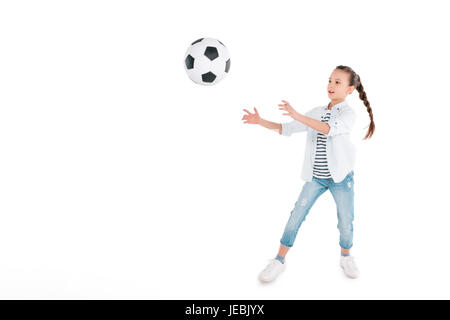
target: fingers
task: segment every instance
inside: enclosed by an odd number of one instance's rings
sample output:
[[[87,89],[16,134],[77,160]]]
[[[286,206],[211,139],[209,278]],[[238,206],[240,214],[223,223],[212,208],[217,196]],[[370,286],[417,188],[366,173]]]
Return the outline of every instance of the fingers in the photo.
[[[285,103],[283,104],[278,104],[278,106],[283,107],[291,107],[289,103],[287,101],[283,100],[281,100]]]
[[[251,114],[251,112],[250,112],[246,109],[242,109],[249,114]]]

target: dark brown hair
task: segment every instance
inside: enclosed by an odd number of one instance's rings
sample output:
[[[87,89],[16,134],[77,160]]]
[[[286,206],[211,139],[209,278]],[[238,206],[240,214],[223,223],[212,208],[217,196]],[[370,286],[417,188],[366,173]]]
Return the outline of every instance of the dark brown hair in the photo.
[[[368,139],[369,138],[373,135],[375,128],[373,117],[372,109],[368,100],[359,76],[353,69],[347,66],[341,65],[340,65],[335,68],[348,72],[350,74],[349,85],[350,86],[354,85],[356,89],[359,93],[359,96],[362,101],[363,99],[363,102],[366,107],[369,114],[370,120],[370,124],[368,130],[364,139]]]

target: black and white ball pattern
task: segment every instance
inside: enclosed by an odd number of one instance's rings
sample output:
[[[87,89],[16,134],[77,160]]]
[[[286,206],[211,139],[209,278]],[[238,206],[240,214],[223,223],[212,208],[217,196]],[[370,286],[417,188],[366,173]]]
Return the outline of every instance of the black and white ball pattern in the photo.
[[[185,54],[184,63],[185,69],[190,79],[198,84],[205,85],[214,85],[221,81],[228,73],[230,69],[230,58],[228,50],[224,44],[217,39],[209,38],[202,38],[193,42],[188,48]]]

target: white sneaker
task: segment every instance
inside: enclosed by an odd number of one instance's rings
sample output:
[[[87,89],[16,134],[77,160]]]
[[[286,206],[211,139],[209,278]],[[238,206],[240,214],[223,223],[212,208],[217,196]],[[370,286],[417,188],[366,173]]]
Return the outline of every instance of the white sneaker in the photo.
[[[285,268],[285,263],[281,263],[279,260],[275,259],[270,259],[270,262],[260,274],[259,276],[259,280],[263,282],[270,282],[274,280]]]
[[[359,275],[359,271],[354,260],[354,257],[350,255],[348,256],[342,256],[341,254],[340,260],[340,264],[344,271],[344,272],[348,277],[353,278],[357,278]]]

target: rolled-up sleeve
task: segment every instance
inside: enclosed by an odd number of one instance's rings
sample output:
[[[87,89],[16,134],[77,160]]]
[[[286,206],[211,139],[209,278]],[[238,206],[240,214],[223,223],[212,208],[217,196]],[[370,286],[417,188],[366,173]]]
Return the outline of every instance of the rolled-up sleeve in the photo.
[[[292,133],[306,131],[307,127],[306,125],[296,120],[293,120],[293,121],[285,123],[281,123],[282,129],[281,134],[284,136],[290,136]]]
[[[348,108],[348,109],[344,111],[334,119],[329,121],[328,124],[330,127],[330,129],[327,135],[328,136],[333,136],[348,133],[350,133],[355,123],[356,116],[355,112],[352,108]]]

